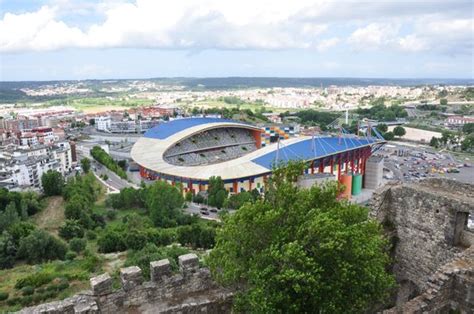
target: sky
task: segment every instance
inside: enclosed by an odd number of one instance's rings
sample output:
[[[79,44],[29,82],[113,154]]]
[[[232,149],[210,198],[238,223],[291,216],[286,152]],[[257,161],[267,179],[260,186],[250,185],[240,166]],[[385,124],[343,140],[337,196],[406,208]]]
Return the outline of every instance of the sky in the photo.
[[[420,78],[474,78],[474,0],[395,1],[309,0],[64,0],[0,0],[0,81],[172,77],[225,77],[229,76],[322,77]]]

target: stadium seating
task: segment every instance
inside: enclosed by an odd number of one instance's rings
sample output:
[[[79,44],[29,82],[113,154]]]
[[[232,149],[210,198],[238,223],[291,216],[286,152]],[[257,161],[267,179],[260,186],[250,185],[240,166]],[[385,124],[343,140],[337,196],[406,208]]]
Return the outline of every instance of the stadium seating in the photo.
[[[171,164],[186,166],[193,166],[216,163],[240,157],[257,149],[257,146],[250,130],[235,128],[221,128],[217,129],[212,129],[192,136],[177,143],[166,151],[164,156],[165,160]]]

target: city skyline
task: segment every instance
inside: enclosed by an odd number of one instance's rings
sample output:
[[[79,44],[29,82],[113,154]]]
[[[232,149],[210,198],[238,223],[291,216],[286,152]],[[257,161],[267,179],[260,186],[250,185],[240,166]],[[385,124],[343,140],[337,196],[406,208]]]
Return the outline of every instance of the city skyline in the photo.
[[[14,1],[0,0],[0,38],[1,68],[0,77],[1,81],[174,77],[226,77],[230,76],[267,77],[355,77],[400,78],[472,78],[474,73],[473,50],[473,4],[469,1],[416,1],[372,1],[363,3],[352,1],[225,1],[208,0],[196,2],[180,1],[173,2],[144,0],[132,1],[92,1],[60,0]]]

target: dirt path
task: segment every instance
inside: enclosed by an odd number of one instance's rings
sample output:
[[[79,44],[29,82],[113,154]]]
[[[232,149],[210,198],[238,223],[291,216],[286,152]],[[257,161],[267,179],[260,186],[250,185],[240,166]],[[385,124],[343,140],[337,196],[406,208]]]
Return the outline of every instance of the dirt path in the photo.
[[[64,202],[62,196],[52,196],[47,199],[48,206],[44,209],[34,217],[35,222],[38,227],[42,228],[51,233],[57,235],[59,226],[61,226],[65,219],[64,212]]]

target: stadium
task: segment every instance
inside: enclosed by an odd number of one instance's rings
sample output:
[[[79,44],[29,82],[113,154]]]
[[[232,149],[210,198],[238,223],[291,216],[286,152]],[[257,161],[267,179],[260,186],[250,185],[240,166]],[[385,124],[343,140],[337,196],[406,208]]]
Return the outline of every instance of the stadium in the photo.
[[[152,180],[164,180],[174,185],[180,184],[185,192],[193,192],[206,191],[210,176],[219,176],[223,179],[226,188],[231,194],[256,189],[260,192],[264,192],[265,182],[271,174],[274,165],[293,160],[304,160],[308,163],[307,174],[327,173],[340,180],[348,173],[364,175],[366,166],[366,162],[373,152],[386,142],[380,137],[360,137],[350,134],[303,136],[277,141],[262,147],[262,128],[237,121],[215,118],[182,118],[163,123],[149,130],[134,145],[131,152],[132,159],[139,165],[141,177]]]

